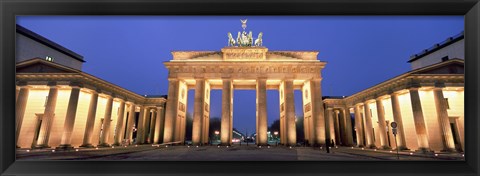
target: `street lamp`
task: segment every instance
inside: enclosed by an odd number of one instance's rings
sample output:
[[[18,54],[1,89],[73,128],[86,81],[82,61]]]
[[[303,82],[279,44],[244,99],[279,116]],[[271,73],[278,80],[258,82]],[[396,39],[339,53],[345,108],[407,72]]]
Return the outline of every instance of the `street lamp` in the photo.
[[[216,140],[218,141],[219,140],[218,137],[220,132],[217,130],[214,132],[216,136]]]
[[[277,134],[278,136],[278,131],[274,131],[275,138],[276,144],[277,147],[278,145],[278,139]]]

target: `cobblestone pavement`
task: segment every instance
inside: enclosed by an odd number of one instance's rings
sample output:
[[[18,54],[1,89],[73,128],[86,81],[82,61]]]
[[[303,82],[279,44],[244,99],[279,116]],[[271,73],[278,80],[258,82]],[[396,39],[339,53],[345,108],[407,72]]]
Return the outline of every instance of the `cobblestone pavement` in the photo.
[[[17,160],[111,160],[115,161],[120,160],[138,160],[161,161],[261,161],[286,161],[309,160],[333,161],[360,160],[370,161],[379,160],[464,160],[463,154],[459,153],[430,153],[426,154],[408,151],[400,151],[398,157],[396,151],[386,150],[380,150],[345,147],[332,148],[328,154],[325,148],[297,147],[292,148],[281,146],[264,147],[260,148],[253,145],[245,146],[236,145],[228,147],[224,146],[219,147],[215,146],[175,146],[153,145],[132,145],[130,146],[119,146],[112,148],[79,148],[78,150],[64,151],[60,151],[49,149],[35,150],[17,149]]]

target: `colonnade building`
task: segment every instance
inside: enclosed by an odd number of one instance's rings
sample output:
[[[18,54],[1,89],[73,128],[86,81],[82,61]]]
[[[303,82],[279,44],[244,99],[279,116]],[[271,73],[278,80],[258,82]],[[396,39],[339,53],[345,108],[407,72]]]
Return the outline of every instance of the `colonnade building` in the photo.
[[[85,147],[118,145],[135,143],[139,144],[148,143],[161,143],[163,139],[164,106],[166,101],[166,96],[143,96],[81,71],[82,64],[85,62],[82,56],[59,45],[22,27],[17,24],[16,79],[16,141],[17,147],[26,148],[55,148],[68,149],[74,147]]]
[[[347,97],[324,98],[326,119],[331,119],[326,132],[328,138],[343,143],[346,139],[348,144],[351,140],[345,138],[342,132],[351,133],[352,128],[347,126],[345,131],[341,124],[347,122],[352,113],[355,122],[353,130],[356,137],[356,145],[360,147],[379,148],[387,149],[399,147],[398,149],[420,151],[464,151],[464,37],[463,32],[416,54],[407,62],[411,63],[412,70]],[[398,126],[396,137],[392,133],[391,122],[396,122]]]

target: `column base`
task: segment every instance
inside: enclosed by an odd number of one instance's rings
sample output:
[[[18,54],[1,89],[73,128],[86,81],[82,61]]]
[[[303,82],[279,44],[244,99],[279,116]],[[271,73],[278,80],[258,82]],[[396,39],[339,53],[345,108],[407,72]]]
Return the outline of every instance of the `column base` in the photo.
[[[95,147],[91,144],[83,144],[80,146],[78,147],[87,148],[93,148]]]
[[[380,149],[385,150],[391,150],[392,148],[388,146],[383,146],[381,147],[380,148]]]
[[[97,147],[110,147],[110,145],[106,143],[101,144],[97,145]]]
[[[33,147],[31,148],[34,149],[39,149],[52,148],[50,146],[42,144],[43,145],[36,145]]]
[[[57,150],[74,150],[74,147],[72,145],[68,144],[63,144],[55,148]]]
[[[367,148],[372,149],[376,149],[377,147],[375,145],[371,144],[372,145],[368,145]]]
[[[419,148],[414,152],[418,153],[427,154],[432,154],[435,152],[433,151],[428,148]]]
[[[409,148],[402,146],[400,146],[398,147],[399,151],[410,150]],[[395,149],[396,151],[396,148]]]
[[[458,151],[455,149],[444,149],[442,150],[440,151],[442,152],[451,153],[455,153]]]

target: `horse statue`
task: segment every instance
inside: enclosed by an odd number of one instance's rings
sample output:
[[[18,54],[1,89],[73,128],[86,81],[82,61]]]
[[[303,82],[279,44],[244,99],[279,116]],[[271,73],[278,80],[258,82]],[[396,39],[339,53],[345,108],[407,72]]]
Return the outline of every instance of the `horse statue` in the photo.
[[[252,32],[251,30],[248,34],[248,42],[247,46],[252,46],[253,44],[253,39]]]
[[[231,33],[229,31],[228,34],[228,46],[235,46],[235,40],[233,38]]]
[[[239,31],[237,37],[236,41],[238,46],[241,46],[241,42],[242,44],[241,39],[241,34]]]
[[[262,43],[262,37],[263,33],[261,32],[260,32],[257,39],[255,41],[255,46],[262,46],[263,41]]]

